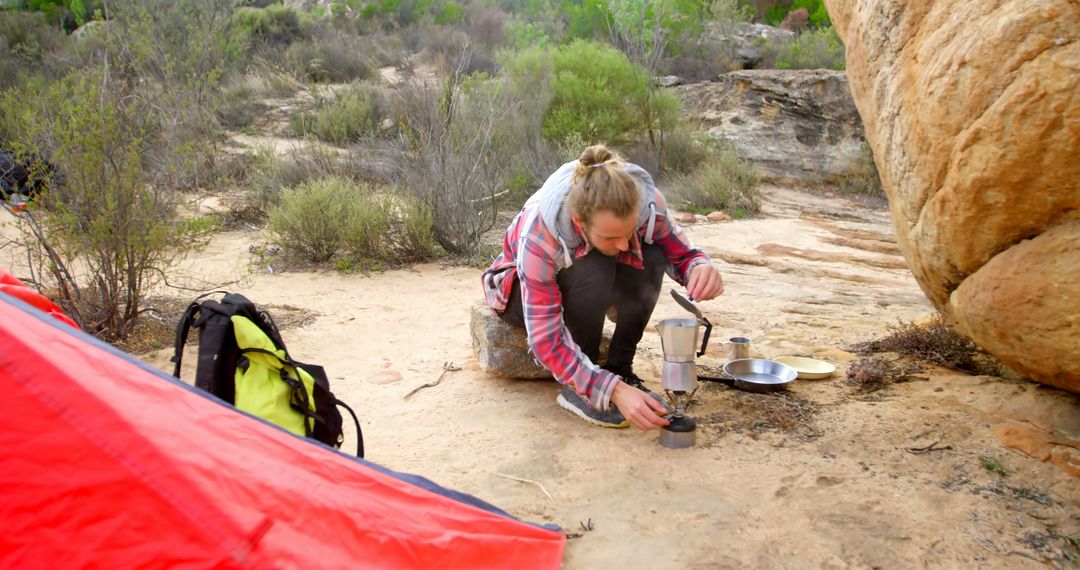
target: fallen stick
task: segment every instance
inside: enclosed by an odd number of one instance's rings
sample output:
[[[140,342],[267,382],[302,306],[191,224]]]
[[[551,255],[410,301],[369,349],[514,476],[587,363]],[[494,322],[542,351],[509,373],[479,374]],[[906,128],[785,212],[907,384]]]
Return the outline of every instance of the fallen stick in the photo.
[[[456,371],[460,370],[460,368],[454,366],[452,361],[444,363],[442,372],[434,382],[427,383],[417,387],[404,396],[402,400],[407,399],[422,389],[436,386],[442,381],[447,372]]]
[[[539,487],[542,492],[553,502],[555,502],[553,498],[544,487],[543,485],[536,481],[531,480],[512,476],[499,473],[494,473],[495,475],[509,479],[521,482],[533,484]]]
[[[940,439],[925,447],[909,448],[905,449],[909,452],[915,454],[921,454],[936,451],[951,450],[954,448],[950,445],[938,447],[937,446],[941,441]]]

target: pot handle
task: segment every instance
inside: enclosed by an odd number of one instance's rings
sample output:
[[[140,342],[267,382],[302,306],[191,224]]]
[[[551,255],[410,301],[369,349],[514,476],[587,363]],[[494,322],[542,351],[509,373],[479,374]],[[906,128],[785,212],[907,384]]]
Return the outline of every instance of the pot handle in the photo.
[[[697,355],[699,357],[705,353],[706,349],[709,339],[712,328],[712,324],[710,323],[708,319],[702,316],[700,319],[705,326],[701,348]]]

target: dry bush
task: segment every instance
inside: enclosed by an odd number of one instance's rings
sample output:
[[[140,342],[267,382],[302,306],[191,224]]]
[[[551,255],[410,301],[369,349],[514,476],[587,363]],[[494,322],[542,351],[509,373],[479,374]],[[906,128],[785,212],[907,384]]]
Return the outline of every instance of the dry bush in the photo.
[[[408,194],[429,207],[432,213],[434,238],[447,252],[457,255],[469,255],[477,250],[482,235],[493,227],[497,212],[496,198],[512,171],[514,157],[506,146],[498,143],[499,125],[512,123],[519,106],[509,95],[509,90],[497,82],[471,82],[469,90],[464,87],[465,78],[460,68],[441,85],[410,84],[400,87],[398,94],[398,119],[404,144],[411,156],[402,169],[402,184]]]
[[[850,364],[847,370],[848,383],[856,388],[857,392],[868,393],[878,391],[894,383],[905,381],[914,373],[918,371],[918,365],[902,364],[881,357],[862,358]]]
[[[810,16],[809,11],[805,8],[798,8],[788,13],[783,19],[780,25],[783,29],[789,30],[795,32],[801,32],[807,30],[810,24]]]
[[[36,73],[41,73],[51,77],[60,74],[70,66],[64,53],[71,48],[72,40],[56,27],[48,24],[43,14],[0,10],[0,90],[16,85],[29,75]]]
[[[242,74],[238,73],[227,77],[222,83],[215,106],[218,122],[227,129],[238,129],[250,125],[254,119],[270,108],[263,100],[270,98],[277,98],[290,95],[301,87],[290,77],[266,68],[254,69]]]
[[[655,146],[647,143],[639,143],[630,148],[624,156],[636,164],[657,175],[669,174],[673,175],[688,174],[703,166],[715,152],[715,142],[706,136],[700,135],[683,126],[679,126],[664,135],[663,144],[663,162],[661,170],[660,158]]]
[[[728,432],[743,432],[755,438],[760,434],[772,431],[778,431],[803,441],[810,441],[823,435],[815,420],[819,410],[815,404],[789,391],[783,391],[770,394],[758,394],[732,389],[721,388],[716,384],[705,384],[704,390],[723,390],[709,394],[705,409],[699,410],[695,408],[692,413],[705,436],[704,446],[716,445],[720,436]]]
[[[760,178],[753,164],[738,157],[733,146],[718,143],[710,145],[710,155],[701,166],[689,174],[674,176],[669,186],[672,204],[689,211],[701,213],[708,213],[716,210],[725,211],[734,217],[739,218],[756,213],[761,207],[761,194],[758,186]]]
[[[898,326],[888,328],[891,332],[886,336],[875,340],[859,343],[853,346],[852,350],[858,354],[890,352],[911,356],[933,364],[977,375],[1000,375],[1004,372],[1002,366],[972,341],[957,334],[946,322],[942,315],[937,314],[929,321],[921,324],[901,322]]]
[[[265,221],[269,210],[280,202],[284,189],[298,186],[310,181],[333,177],[345,179],[358,183],[389,184],[398,177],[404,154],[389,143],[373,141],[364,141],[348,148],[345,152],[314,146],[305,151],[296,151],[283,156],[278,155],[270,148],[260,148],[248,157],[242,178],[248,189],[240,203],[230,205],[230,223],[261,223]]]
[[[478,45],[491,50],[503,44],[505,39],[505,27],[509,17],[508,13],[496,7],[489,7],[475,6],[470,10],[469,19],[469,37]]]
[[[867,197],[881,199],[886,199],[886,194],[881,181],[869,143],[863,142],[861,146],[861,154],[851,170],[837,180],[835,186],[840,193],[854,195],[860,197]]]
[[[319,99],[314,111],[297,114],[292,117],[291,126],[293,131],[301,135],[310,135],[324,141],[336,144],[355,142],[365,137],[377,136],[382,121],[390,114],[389,104],[381,89],[371,82],[361,81],[350,85],[336,93],[333,99]]]

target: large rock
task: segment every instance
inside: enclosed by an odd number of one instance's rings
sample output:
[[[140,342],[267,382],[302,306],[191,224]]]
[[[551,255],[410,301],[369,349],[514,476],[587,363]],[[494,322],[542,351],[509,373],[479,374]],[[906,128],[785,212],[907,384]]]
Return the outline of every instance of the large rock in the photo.
[[[844,73],[828,70],[744,70],[723,74],[715,81],[684,86],[677,89],[692,120],[699,123],[711,136],[732,142],[739,156],[753,162],[766,180],[783,183],[831,181],[859,171],[865,164],[864,137],[862,123],[851,96]]]
[[[504,377],[530,379],[552,378],[552,374],[535,359],[528,346],[525,330],[510,325],[501,320],[483,301],[474,304],[471,310],[470,328],[474,350],[477,354],[480,367],[487,373]],[[602,334],[599,357],[601,362],[605,361],[611,337],[607,329]],[[610,310],[608,317],[614,322],[613,314]]]
[[[536,361],[529,349],[524,329],[511,326],[503,321],[483,301],[473,305],[471,311],[470,328],[474,350],[478,354],[479,365],[484,371],[494,375],[517,378],[551,378],[552,374]]]
[[[1080,4],[1074,0],[1011,1],[897,0],[825,0],[832,20],[846,47],[847,75],[891,205],[898,241],[919,284],[935,306],[953,318],[959,329],[999,358],[1039,382],[1080,393],[1080,300],[1075,282],[1080,272],[1080,98]]]
[[[729,25],[718,25],[713,22],[706,25],[706,34],[714,41],[718,41],[727,48],[732,63],[739,69],[755,69],[762,65],[766,58],[766,52],[771,49],[775,51],[775,46],[791,42],[796,35],[791,31],[763,24],[737,22]]]

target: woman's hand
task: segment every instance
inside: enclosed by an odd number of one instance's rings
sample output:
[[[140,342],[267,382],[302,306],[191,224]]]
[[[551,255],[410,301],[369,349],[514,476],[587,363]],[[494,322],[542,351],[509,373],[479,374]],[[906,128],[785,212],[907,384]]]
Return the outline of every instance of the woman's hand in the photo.
[[[691,298],[696,301],[701,301],[713,299],[723,293],[724,289],[723,282],[719,272],[712,263],[703,263],[694,267],[691,271],[686,287]]]
[[[619,380],[611,396],[611,401],[615,404],[626,419],[635,427],[644,431],[659,428],[669,424],[669,421],[659,414],[668,412],[664,405],[645,392],[629,385]]]

